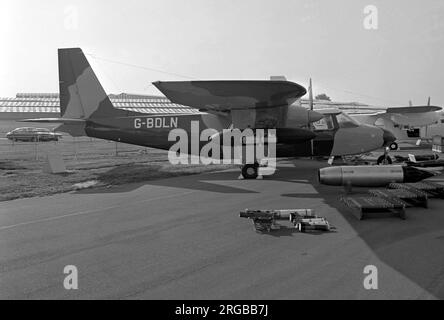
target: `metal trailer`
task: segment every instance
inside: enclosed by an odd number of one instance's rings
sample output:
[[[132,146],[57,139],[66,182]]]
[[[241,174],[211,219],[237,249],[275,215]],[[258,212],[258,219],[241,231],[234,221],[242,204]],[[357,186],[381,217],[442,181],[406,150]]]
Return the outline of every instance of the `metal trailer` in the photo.
[[[439,184],[427,181],[421,181],[423,182],[411,183],[392,183],[388,185],[388,188],[393,189],[402,189],[407,190],[419,195],[427,196],[430,198],[437,198],[444,199],[444,185]]]
[[[405,210],[406,207],[404,202],[399,199],[393,198],[384,198],[368,196],[360,196],[358,197],[342,197],[341,200],[345,205],[352,209],[353,214],[360,220],[364,219],[370,215],[378,215],[386,213],[391,213],[399,217],[404,220],[406,219],[406,215]]]
[[[413,207],[418,206],[426,208],[428,207],[428,197],[426,194],[413,192],[406,189],[369,189],[369,194],[375,197],[380,197],[386,199],[397,199],[401,202],[407,207]]]

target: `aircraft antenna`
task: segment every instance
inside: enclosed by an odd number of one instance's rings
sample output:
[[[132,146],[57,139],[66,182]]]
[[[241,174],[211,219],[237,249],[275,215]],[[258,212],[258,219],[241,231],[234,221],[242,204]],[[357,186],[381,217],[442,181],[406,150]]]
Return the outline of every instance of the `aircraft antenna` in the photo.
[[[93,54],[89,53],[84,53],[89,56],[90,56],[95,59],[105,61],[111,63],[117,64],[129,67],[151,71],[165,74],[179,77],[194,80],[197,78],[170,72],[145,66],[138,65],[119,61],[114,60],[97,56]]]

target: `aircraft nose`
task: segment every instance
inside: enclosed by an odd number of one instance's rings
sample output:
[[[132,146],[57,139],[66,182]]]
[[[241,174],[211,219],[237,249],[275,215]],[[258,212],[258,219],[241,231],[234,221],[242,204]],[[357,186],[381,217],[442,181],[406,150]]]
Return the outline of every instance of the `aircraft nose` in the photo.
[[[381,129],[383,130],[383,136],[384,146],[388,146],[392,143],[396,141],[396,137],[389,131],[385,129]]]

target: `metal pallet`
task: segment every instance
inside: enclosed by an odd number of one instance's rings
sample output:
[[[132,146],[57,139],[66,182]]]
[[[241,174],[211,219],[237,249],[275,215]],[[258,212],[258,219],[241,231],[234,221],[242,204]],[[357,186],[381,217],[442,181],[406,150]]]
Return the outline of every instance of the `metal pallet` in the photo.
[[[388,189],[402,189],[407,190],[419,195],[425,195],[431,198],[437,198],[444,199],[444,185],[439,184],[427,181],[412,183],[393,183],[389,184]]]
[[[387,199],[395,199],[399,201],[407,207],[420,206],[426,208],[428,207],[428,198],[427,194],[420,193],[416,193],[406,189],[372,189],[368,191],[370,195]]]
[[[361,196],[357,197],[342,197],[341,200],[344,204],[351,208],[353,213],[360,221],[367,217],[370,213],[372,216],[376,214],[386,213],[388,212],[394,214],[402,219],[406,219],[405,208],[406,208],[405,204],[402,200],[393,198],[386,198],[367,196]]]

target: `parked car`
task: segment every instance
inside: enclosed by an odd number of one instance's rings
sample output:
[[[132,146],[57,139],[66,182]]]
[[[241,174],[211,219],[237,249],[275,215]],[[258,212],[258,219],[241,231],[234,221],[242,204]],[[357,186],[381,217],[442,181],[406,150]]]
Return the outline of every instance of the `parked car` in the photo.
[[[61,138],[62,134],[54,132],[49,129],[45,128],[24,127],[22,128],[17,128],[6,134],[6,136],[9,140],[16,141],[57,141]]]

